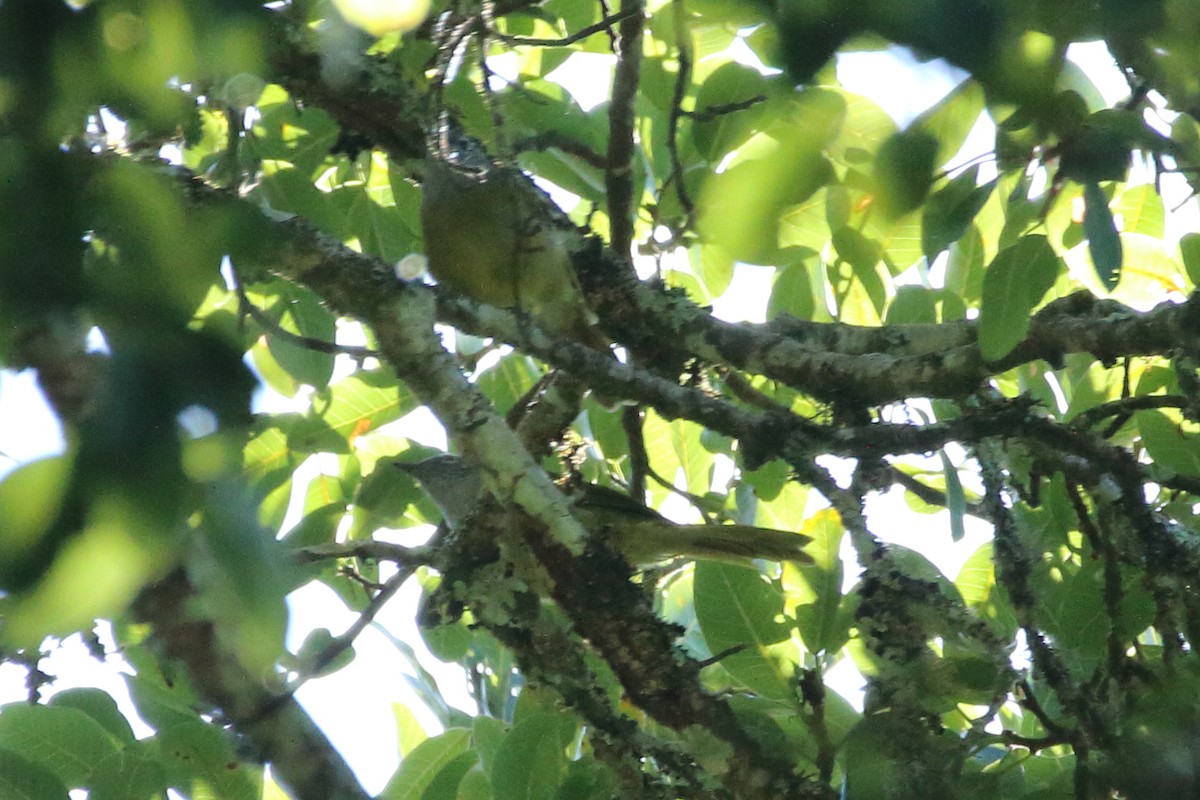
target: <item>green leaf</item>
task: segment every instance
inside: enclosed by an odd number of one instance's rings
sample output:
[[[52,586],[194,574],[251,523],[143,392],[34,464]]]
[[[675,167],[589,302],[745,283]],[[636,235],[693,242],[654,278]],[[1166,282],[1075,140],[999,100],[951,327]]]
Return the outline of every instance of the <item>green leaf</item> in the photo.
[[[764,96],[772,89],[773,83],[758,70],[732,61],[727,61],[711,73],[696,92],[695,110],[702,115],[706,110],[745,102],[757,96]],[[719,114],[707,119],[701,117],[692,125],[692,134],[698,151],[707,159],[715,162],[726,152],[740,145],[764,114],[761,105],[736,112]]]
[[[465,752],[445,765],[434,777],[426,791],[421,795],[421,800],[457,800],[459,787],[468,771],[478,765],[478,756],[472,752]]]
[[[1000,636],[1006,639],[1014,635],[1017,629],[1016,614],[1007,600],[1003,591],[996,581],[995,572],[994,543],[988,542],[979,547],[963,564],[954,583],[962,596],[964,603],[988,619],[997,629]]]
[[[936,292],[919,286],[903,286],[898,289],[887,310],[886,324],[937,323]]]
[[[136,748],[126,748],[115,757],[107,759],[98,766],[90,782],[88,800],[148,800],[162,796],[167,782],[166,773],[162,765]]]
[[[1075,92],[1085,103],[1087,111],[1095,112],[1107,107],[1108,105],[1103,96],[1092,80],[1076,62],[1070,59],[1065,59],[1062,64],[1062,68],[1058,78],[1058,88]]]
[[[1131,152],[1145,135],[1145,125],[1138,112],[1122,109],[1104,109],[1088,117],[1079,131],[1060,144],[1060,175],[1082,184],[1124,180],[1130,163]]]
[[[311,671],[314,666],[314,659],[323,654],[328,647],[333,644],[335,638],[327,628],[316,628],[307,635],[295,655],[296,662],[305,670],[305,674],[311,674],[317,677],[334,673],[352,662],[357,654],[353,646],[344,648],[330,661],[322,665],[315,671]]]
[[[946,486],[946,493],[947,509],[950,515],[952,541],[959,542],[965,537],[964,521],[966,502],[961,482],[957,471],[943,449],[939,454],[942,463]]]
[[[759,264],[774,263],[776,251],[780,243],[780,217],[788,207],[803,203],[835,178],[835,173],[823,150],[840,125],[845,103],[836,93],[823,90],[805,90],[789,99],[772,122],[756,133],[739,149],[728,167],[707,179],[698,199],[698,229],[704,242],[720,244],[733,259]]]
[[[215,795],[223,800],[260,800],[261,791],[252,775],[256,768],[242,768],[224,731],[193,717],[190,721],[161,728],[154,740],[164,762],[171,764],[185,775],[207,783]]]
[[[895,121],[886,111],[870,98],[839,89],[837,93],[842,100],[845,110],[839,133],[828,149],[833,161],[843,164],[868,164],[881,147],[897,130]]]
[[[1030,313],[1053,284],[1059,274],[1061,262],[1043,235],[1028,235],[1019,240],[1016,244],[1001,251],[987,268],[984,276],[978,328],[979,344],[984,358],[989,361],[999,360],[1024,338],[1028,330]]]
[[[985,247],[978,227],[971,223],[959,240],[950,246],[945,282],[946,289],[961,298],[964,303],[972,304],[981,297],[984,272],[984,255]]]
[[[797,319],[806,320],[812,319],[815,308],[815,297],[809,274],[809,268],[806,260],[797,260],[781,265],[776,272],[767,306],[767,320],[773,320],[781,314],[786,314]]]
[[[467,772],[460,783],[457,792],[457,800],[493,800],[493,794],[490,781],[485,771],[477,765]]]
[[[711,478],[710,473],[712,458],[701,442],[701,427],[689,421],[683,420],[667,421],[652,411],[647,413],[644,427],[647,450],[652,467],[661,475],[675,477],[682,468],[688,492],[701,496],[709,490]]]
[[[1098,276],[1106,288],[1111,291],[1115,288],[1119,280],[1123,257],[1122,245],[1113,217],[1109,208],[1107,196],[1097,183],[1089,182],[1084,184],[1085,214],[1083,224],[1084,231],[1089,243],[1089,251]]]
[[[83,712],[97,722],[118,742],[128,745],[135,741],[134,733],[127,719],[121,712],[112,696],[100,689],[82,687],[69,689],[56,693],[51,699],[48,705],[52,707],[72,708]]]
[[[797,604],[795,612],[801,638],[809,651],[830,653],[838,651],[848,639],[853,617],[854,599],[842,597],[844,565],[840,557],[840,546],[845,531],[836,513],[828,509],[818,512],[805,522],[801,532],[813,538],[813,542],[805,549],[814,559],[814,564],[797,566],[785,565],[783,580],[789,601]]]
[[[0,750],[18,756],[51,773],[69,787],[84,787],[97,765],[118,752],[118,745],[103,727],[86,713],[74,708],[33,705],[17,703],[0,707]]]
[[[44,546],[60,513],[71,475],[72,460],[61,455],[29,461],[13,470],[0,481],[0,588],[6,588],[26,582],[28,576],[43,573],[54,550]]]
[[[490,775],[496,800],[549,800],[554,797],[565,777],[568,761],[564,750],[567,744],[565,720],[570,721],[573,730],[573,721],[569,716],[550,712],[539,712],[529,716],[513,727],[500,743]]]
[[[1143,184],[1122,190],[1111,205],[1113,213],[1121,217],[1121,228],[1123,232],[1141,234],[1160,239],[1164,236],[1164,222],[1165,212],[1162,199],[1153,184]]]
[[[963,236],[989,198],[997,182],[993,181],[977,187],[978,167],[972,167],[961,174],[931,196],[924,209],[922,220],[922,251],[930,262],[940,253]]]
[[[285,285],[278,289],[279,300],[269,311],[283,330],[316,342],[334,343],[336,335],[335,319],[312,292]],[[334,362],[332,354],[319,351],[275,334],[267,333],[268,348],[278,365],[297,381],[315,387],[324,387],[332,377]],[[262,368],[260,361],[256,358],[256,366]]]
[[[886,289],[877,267],[882,259],[882,247],[875,241],[866,237],[856,229],[846,227],[834,232],[832,240],[839,256],[852,266],[854,275],[865,291],[877,313],[882,313],[887,300]]]
[[[571,762],[568,767],[567,774],[557,795],[557,800],[607,800],[618,795],[616,777],[606,764],[590,760],[580,759]]]
[[[926,132],[938,141],[938,149],[935,161],[937,165],[944,165],[959,152],[983,111],[985,104],[984,91],[975,80],[965,80],[936,104],[924,112],[912,123],[911,127]]]
[[[395,702],[391,705],[396,724],[396,728],[398,747],[401,760],[405,757],[424,741],[429,738],[428,734],[414,712],[405,704]]]
[[[1200,436],[1185,433],[1163,413],[1155,411],[1142,411],[1135,415],[1144,446],[1156,465],[1172,473],[1187,476],[1200,476]]]
[[[62,781],[51,771],[10,751],[0,747],[0,796],[8,800],[68,800],[68,790]]]
[[[409,391],[390,374],[360,371],[330,386],[324,398],[314,400],[314,407],[323,422],[343,439],[350,441],[355,437],[396,419],[416,407],[416,401]]]
[[[777,699],[791,698],[790,680],[794,667],[776,658],[769,646],[784,641],[789,637],[789,626],[776,620],[783,612],[783,595],[779,588],[755,570],[713,562],[697,562],[693,590],[696,615],[711,652],[718,653],[734,647],[745,648],[722,658],[721,666],[752,690]]]
[[[692,264],[696,276],[702,283],[710,296],[718,297],[724,294],[728,288],[732,280],[736,266],[734,260],[724,248],[716,244],[708,243],[692,251],[698,258],[693,257]]]
[[[937,166],[938,140],[927,132],[911,128],[906,131],[895,134],[883,143],[876,156],[874,174],[878,205],[882,214],[887,218],[896,219],[918,208],[924,201],[932,185],[934,170]]]
[[[1179,248],[1186,272],[1193,285],[1200,285],[1200,234],[1194,233],[1187,233],[1179,240]]]
[[[500,720],[492,717],[480,716],[472,719],[472,744],[475,750],[479,752],[481,762],[485,771],[490,774],[495,765],[498,751],[507,733],[506,725]]]
[[[1053,637],[1063,656],[1076,676],[1090,675],[1093,669],[1101,663],[1105,655],[1105,645],[1111,626],[1102,598],[1103,580],[1101,563],[1096,560],[1087,560],[1077,568],[1067,565],[1050,564],[1035,572],[1031,584],[1037,603],[1036,610],[1047,634]]]
[[[467,752],[471,735],[470,730],[460,728],[448,730],[439,735],[425,740],[403,759],[398,769],[379,796],[380,800],[421,800],[442,771]]]

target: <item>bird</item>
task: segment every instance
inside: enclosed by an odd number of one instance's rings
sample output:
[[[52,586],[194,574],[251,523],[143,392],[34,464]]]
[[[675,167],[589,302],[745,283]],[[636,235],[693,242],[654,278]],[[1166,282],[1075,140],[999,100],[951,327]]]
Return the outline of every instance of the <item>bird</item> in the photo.
[[[645,567],[670,559],[711,560],[747,567],[756,559],[804,564],[813,563],[812,557],[803,549],[812,539],[802,534],[742,524],[677,524],[620,492],[592,484],[584,484],[568,493],[577,520],[592,534],[601,536],[634,567]],[[485,491],[479,474],[456,455],[442,454],[416,462],[396,461],[396,466],[419,482],[440,510],[447,525],[453,529],[465,524],[477,507]]]
[[[567,337],[611,356],[608,338],[597,328],[597,317],[586,302],[571,261],[569,244],[573,233],[566,221],[550,217],[544,197],[517,168],[497,163],[463,137],[449,153],[430,157],[424,170],[420,214],[428,271],[438,282],[477,302],[524,312],[549,332]]]

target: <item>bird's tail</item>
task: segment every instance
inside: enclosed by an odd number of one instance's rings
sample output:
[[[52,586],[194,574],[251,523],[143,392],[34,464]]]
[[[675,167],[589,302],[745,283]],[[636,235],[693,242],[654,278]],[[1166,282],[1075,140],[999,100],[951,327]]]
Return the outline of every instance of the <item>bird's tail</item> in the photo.
[[[620,549],[638,553],[637,561],[645,563],[679,557],[697,560],[714,560],[743,566],[755,559],[801,563],[813,563],[812,557],[803,550],[812,539],[806,535],[740,524],[718,525],[632,525],[629,534],[637,536],[637,542]]]

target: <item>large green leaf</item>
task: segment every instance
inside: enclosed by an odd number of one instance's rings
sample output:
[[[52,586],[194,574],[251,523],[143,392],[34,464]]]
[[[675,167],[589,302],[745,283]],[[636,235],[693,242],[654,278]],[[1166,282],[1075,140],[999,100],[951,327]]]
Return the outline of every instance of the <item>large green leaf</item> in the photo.
[[[500,744],[490,775],[496,800],[549,800],[555,796],[566,775],[568,760],[565,754],[569,733],[575,727],[570,716],[552,712],[541,712],[530,715],[512,728]]]
[[[1144,411],[1136,413],[1136,419],[1144,446],[1156,465],[1171,473],[1182,475],[1200,476],[1200,435],[1185,433],[1163,413],[1155,411]]]
[[[160,729],[154,741],[162,762],[173,766],[176,775],[182,775],[210,788],[214,795],[222,800],[260,800],[261,788],[257,779],[260,769],[241,767],[225,732],[218,728],[204,723],[193,715],[189,720]]]
[[[984,275],[978,327],[979,344],[984,358],[991,361],[1000,359],[1025,337],[1030,321],[1030,313],[1055,282],[1062,264],[1043,235],[1028,235],[1014,245],[1001,251],[988,267]]]
[[[78,709],[16,703],[0,707],[0,750],[20,757],[54,775],[68,787],[84,787],[98,765],[119,752],[119,745],[107,731],[89,715]]]
[[[451,729],[437,736],[428,738],[404,757],[397,771],[379,796],[381,800],[421,800],[443,770],[448,769],[457,770],[457,759],[467,753],[471,735],[468,729]]]
[[[779,588],[755,570],[713,562],[698,562],[695,568],[694,597],[697,618],[711,652],[715,654],[734,648],[743,648],[722,659],[721,664],[728,672],[754,691],[779,700],[791,697],[790,681],[794,667],[771,648],[789,637],[789,626],[776,620],[783,612],[783,595]]]
[[[795,613],[801,638],[808,650],[814,653],[836,653],[848,639],[852,618],[852,601],[842,596],[842,586],[845,568],[839,552],[844,530],[837,515],[830,508],[817,513],[807,520],[801,532],[814,539],[805,549],[815,559],[811,565],[785,565],[783,581],[789,603],[796,603]]]
[[[0,748],[0,795],[9,800],[68,800],[68,791],[62,780],[57,777],[54,772],[3,748]]]

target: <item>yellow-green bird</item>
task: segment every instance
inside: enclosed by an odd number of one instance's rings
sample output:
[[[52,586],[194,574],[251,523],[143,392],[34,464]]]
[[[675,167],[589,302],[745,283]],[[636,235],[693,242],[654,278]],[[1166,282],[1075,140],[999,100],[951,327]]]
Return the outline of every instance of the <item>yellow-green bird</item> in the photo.
[[[812,559],[802,548],[812,540],[806,535],[741,524],[676,524],[627,496],[607,488],[587,484],[569,496],[579,522],[592,533],[606,536],[608,542],[634,566],[645,566],[673,558],[716,560],[743,566],[756,559],[812,563]],[[485,490],[477,473],[455,455],[443,454],[415,463],[396,462],[397,466],[418,480],[442,512],[445,521],[452,528],[461,525],[475,509]]]
[[[596,326],[596,317],[586,303],[571,262],[568,244],[573,231],[548,216],[545,199],[517,169],[492,163],[480,154],[469,153],[445,159],[431,158],[424,172],[421,218],[428,269],[437,281],[478,302],[523,311],[551,333],[561,335],[608,353],[608,340]]]

